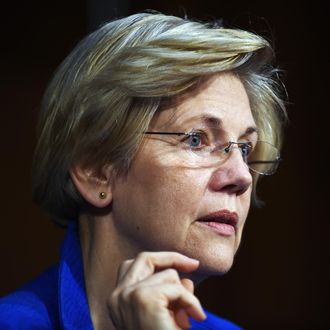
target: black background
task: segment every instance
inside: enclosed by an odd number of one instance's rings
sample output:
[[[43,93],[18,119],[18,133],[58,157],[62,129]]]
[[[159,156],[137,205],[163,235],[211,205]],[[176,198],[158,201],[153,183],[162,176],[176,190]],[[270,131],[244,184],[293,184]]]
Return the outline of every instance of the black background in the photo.
[[[284,79],[289,95],[288,109],[290,122],[285,132],[285,142],[283,152],[284,160],[277,175],[262,180],[259,191],[267,206],[259,210],[252,209],[246,227],[244,237],[233,268],[228,274],[220,278],[211,278],[197,288],[197,294],[206,308],[238,323],[247,329],[323,329],[330,328],[328,299],[329,295],[329,218],[327,210],[329,182],[327,155],[329,148],[328,135],[329,91],[328,15],[323,5],[315,1],[308,3],[249,1],[123,1],[119,4],[113,2],[91,2],[59,0],[55,2],[13,2],[1,12],[1,62],[0,86],[1,128],[0,132],[1,170],[0,254],[1,258],[0,285],[0,296],[10,292],[58,260],[58,248],[64,232],[52,224],[46,215],[34,205],[31,199],[30,171],[35,139],[35,127],[40,99],[53,71],[80,39],[104,19],[147,9],[156,9],[165,13],[201,19],[222,18],[227,25],[249,29],[272,39],[280,68],[286,72]]]

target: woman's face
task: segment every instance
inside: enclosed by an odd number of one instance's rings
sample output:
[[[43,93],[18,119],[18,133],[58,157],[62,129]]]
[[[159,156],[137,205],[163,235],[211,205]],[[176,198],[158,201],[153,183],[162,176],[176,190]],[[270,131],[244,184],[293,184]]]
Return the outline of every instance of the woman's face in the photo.
[[[183,136],[163,135],[146,135],[139,151],[133,161],[128,175],[123,178],[116,178],[113,187],[112,215],[119,239],[125,242],[124,254],[134,258],[134,253],[141,251],[175,251],[200,260],[199,275],[221,274],[229,270],[241,240],[242,231],[249,210],[250,202],[252,178],[238,148],[234,147],[225,161],[205,166],[206,159],[202,161],[192,152],[185,150],[191,146],[199,148],[199,144],[208,143],[204,141],[188,139]],[[161,132],[187,132],[204,127],[219,134],[222,142],[256,140],[256,131],[246,91],[238,78],[230,74],[219,74],[171,108],[161,111],[154,119],[148,131]]]

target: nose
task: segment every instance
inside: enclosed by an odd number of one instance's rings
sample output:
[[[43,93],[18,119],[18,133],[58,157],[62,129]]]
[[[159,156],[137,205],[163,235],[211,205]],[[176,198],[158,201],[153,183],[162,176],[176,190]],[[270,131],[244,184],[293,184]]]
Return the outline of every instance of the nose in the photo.
[[[228,192],[226,193],[240,195],[244,193],[249,189],[252,184],[252,177],[248,165],[244,161],[242,156],[238,148],[233,148],[230,155],[225,162],[221,164],[216,168],[211,177],[209,184],[211,190],[216,191]]]

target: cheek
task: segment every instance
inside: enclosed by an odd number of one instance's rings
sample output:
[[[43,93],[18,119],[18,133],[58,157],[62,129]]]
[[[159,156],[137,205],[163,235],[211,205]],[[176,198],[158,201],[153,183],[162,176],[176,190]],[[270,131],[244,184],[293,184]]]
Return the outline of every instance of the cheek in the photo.
[[[205,189],[202,183],[202,175],[198,176],[196,172],[191,172],[179,169],[158,167],[147,168],[145,165],[142,170],[136,167],[130,172],[126,180],[116,187],[116,191],[113,201],[113,214],[117,230],[125,237],[126,241],[138,246],[140,250],[161,250],[176,249],[179,243],[185,242],[187,236],[192,222],[196,219],[200,205],[202,202]]]
[[[195,216],[198,207],[202,200],[205,189],[205,185],[203,182],[203,177],[195,172],[176,168],[154,168],[151,170],[143,177],[141,175],[136,178],[137,183],[136,188],[149,204],[148,208],[154,213],[161,214],[160,217],[172,218],[173,221],[177,219],[177,216],[190,218]]]
[[[129,215],[135,221],[139,221],[139,226],[149,227],[160,226],[169,226],[177,228],[181,226],[189,225],[196,217],[205,192],[207,179],[206,174],[200,173],[200,171],[183,168],[167,166],[153,162],[143,162],[143,164],[136,164],[129,174],[127,179],[122,186],[120,199],[124,201],[122,206]]]

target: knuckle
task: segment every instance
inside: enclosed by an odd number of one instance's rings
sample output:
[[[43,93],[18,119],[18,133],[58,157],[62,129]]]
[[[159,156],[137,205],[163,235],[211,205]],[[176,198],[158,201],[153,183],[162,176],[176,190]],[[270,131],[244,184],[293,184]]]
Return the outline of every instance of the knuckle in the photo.
[[[146,290],[143,288],[137,288],[130,293],[130,297],[131,301],[135,304],[141,305],[145,304],[145,303],[148,299],[148,295],[146,294]]]
[[[143,261],[148,259],[149,257],[150,259],[150,254],[148,252],[142,251],[144,252],[141,252],[138,254],[136,259]]]
[[[109,300],[111,306],[125,305],[128,302],[130,298],[130,294],[131,290],[129,287],[122,287],[124,288],[117,287],[112,293]]]
[[[165,272],[167,277],[173,281],[173,282],[178,283],[180,282],[179,274],[178,273],[175,269],[171,268],[168,269],[163,272]]]
[[[118,288],[114,290],[110,296],[109,300],[109,304],[112,306],[117,306],[120,295],[120,291]]]
[[[148,266],[148,267],[152,269],[153,268],[153,263],[152,256],[150,252],[147,252],[143,251],[138,254],[136,260],[142,262]]]
[[[127,288],[125,288],[121,290],[119,296],[118,294],[117,299],[120,305],[124,306],[125,305],[129,302],[130,298],[130,290]]]
[[[173,284],[176,286],[176,291],[181,294],[185,294],[185,295],[187,294],[187,290],[183,287],[181,283],[177,283]]]

